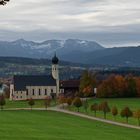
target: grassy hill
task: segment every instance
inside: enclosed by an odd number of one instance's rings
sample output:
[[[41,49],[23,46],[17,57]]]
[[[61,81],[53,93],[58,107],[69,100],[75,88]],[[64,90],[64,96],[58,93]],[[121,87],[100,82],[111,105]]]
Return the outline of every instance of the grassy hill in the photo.
[[[115,140],[122,140],[126,139],[129,140],[135,139],[133,140],[139,140],[140,136],[139,134],[139,130],[132,129],[116,126],[111,125],[95,121],[93,121],[61,113],[56,112],[38,111],[1,111],[0,114],[0,139],[5,140],[16,140],[14,139],[21,140],[47,140],[45,139],[52,140],[104,140],[111,140],[112,138]]]

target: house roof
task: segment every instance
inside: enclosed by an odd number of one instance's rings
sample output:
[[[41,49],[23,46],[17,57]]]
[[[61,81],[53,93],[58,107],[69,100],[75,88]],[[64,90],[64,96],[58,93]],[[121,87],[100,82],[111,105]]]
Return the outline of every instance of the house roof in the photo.
[[[79,88],[80,84],[80,80],[64,80],[66,81],[61,81],[60,83],[60,87],[63,88]]]
[[[15,75],[13,79],[14,86],[14,90],[17,91],[21,91],[22,89],[22,91],[26,90],[26,86],[56,86],[56,80],[50,75]]]

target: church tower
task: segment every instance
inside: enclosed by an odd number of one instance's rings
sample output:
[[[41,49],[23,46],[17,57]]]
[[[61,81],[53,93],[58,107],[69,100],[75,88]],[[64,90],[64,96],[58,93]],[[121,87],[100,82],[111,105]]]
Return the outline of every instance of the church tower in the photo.
[[[52,75],[55,80],[56,78],[56,94],[58,97],[59,91],[59,65],[58,64],[59,60],[56,55],[56,53],[52,59]]]

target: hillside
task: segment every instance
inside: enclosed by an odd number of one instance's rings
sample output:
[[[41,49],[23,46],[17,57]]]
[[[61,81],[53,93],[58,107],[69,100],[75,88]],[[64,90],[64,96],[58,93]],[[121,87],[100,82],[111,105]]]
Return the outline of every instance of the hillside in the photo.
[[[49,58],[53,56],[56,51],[58,55],[71,54],[72,56],[73,52],[78,52],[79,56],[81,52],[88,52],[102,49],[104,48],[99,44],[93,41],[80,40],[76,39],[60,40],[48,40],[43,42],[37,43],[39,42],[28,41],[21,39],[18,40],[10,42],[6,41],[0,41],[0,46],[1,50],[0,52],[0,56],[7,56],[22,57],[39,58]]]
[[[0,46],[1,50],[0,52],[0,56],[23,57],[28,57],[24,60],[23,65],[24,63],[39,64],[46,64],[51,63],[46,58],[50,59],[54,54],[56,51],[59,58],[65,66],[69,63],[66,63],[65,62],[65,61],[69,62],[76,63],[92,65],[107,65],[112,66],[133,67],[140,67],[140,47],[133,46],[125,47],[105,48],[103,47],[99,44],[93,41],[80,40],[76,39],[60,40],[49,40],[42,42],[39,43],[31,41],[27,41],[22,39],[11,42],[4,41],[0,41]],[[16,60],[17,59],[12,58],[12,59],[7,61],[12,61],[21,62],[21,60],[20,59]],[[32,58],[36,59],[35,62]],[[6,61],[6,58],[3,60]],[[28,59],[27,58],[31,58],[30,60]],[[69,64],[70,65],[72,64],[70,63]]]
[[[140,47],[119,47],[117,48],[108,48],[100,50],[89,52],[84,52],[86,53],[81,52],[80,58],[75,52],[73,56],[73,57],[67,55],[59,56],[64,60],[74,62],[83,63],[83,64],[100,65],[106,65],[121,66],[136,67],[140,67]]]

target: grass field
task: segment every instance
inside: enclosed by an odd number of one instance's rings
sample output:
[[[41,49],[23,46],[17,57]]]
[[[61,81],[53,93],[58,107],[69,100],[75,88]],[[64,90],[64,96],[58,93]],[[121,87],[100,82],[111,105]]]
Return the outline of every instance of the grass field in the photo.
[[[5,104],[4,108],[28,108],[31,106],[28,105],[28,101],[12,101],[6,100],[6,106]],[[34,104],[33,108],[45,108],[44,103],[44,101],[42,100],[35,100],[35,106]],[[54,106],[55,104],[52,100],[51,106]]]
[[[110,108],[113,108],[111,107],[116,106],[118,109],[120,113],[120,111],[121,109],[126,106],[129,106],[132,110],[133,111],[139,108],[140,110],[140,98],[117,98],[111,99],[113,98],[109,99],[108,98],[106,99],[102,98],[98,99],[97,97],[97,99],[93,98],[95,99],[90,99],[88,100],[89,104],[88,115],[94,115],[94,113],[90,111],[90,105],[94,103],[99,103],[103,101],[108,101]],[[28,105],[28,101],[11,101],[7,100],[6,103],[5,107],[3,108],[29,108],[30,106]],[[34,105],[33,108],[44,108],[44,101],[42,100],[36,100]],[[130,118],[129,121],[130,124],[138,125],[137,119],[135,118]],[[122,119],[119,113],[117,117],[116,116],[116,121],[123,122],[125,122],[125,120],[123,117]],[[114,119],[111,113],[108,113],[107,115],[107,119],[114,120]],[[103,113],[98,111],[97,113],[97,117],[103,118]],[[83,107],[80,108],[80,112],[86,113],[85,112],[85,111]],[[69,108],[74,111],[76,111],[78,110],[74,107]],[[52,102],[52,107],[54,104],[54,102]]]
[[[16,140],[14,139],[21,140],[104,140],[112,140],[112,138],[115,140],[139,140],[140,138],[140,131],[138,130],[121,127],[107,124],[95,121],[85,119],[61,113],[56,112],[38,111],[1,111],[0,114],[0,139],[3,140]]]
[[[97,99],[99,98],[95,99],[96,98],[92,99],[89,99],[88,101],[89,105],[88,112],[89,115],[94,115],[94,113],[90,111],[90,108],[91,104],[97,103],[101,103],[103,101],[107,101],[111,109],[114,105],[115,106],[118,108],[119,112],[118,116],[116,117],[116,121],[123,122],[125,122],[125,118],[121,118],[120,113],[121,109],[127,106],[130,107],[131,110],[134,111],[137,109],[140,109],[140,98],[117,98],[111,99],[113,98],[109,99],[110,98],[105,99],[103,97],[103,99],[101,98]],[[131,124],[137,125],[138,123],[136,118],[130,118],[129,121],[130,125]],[[114,120],[114,118],[111,113],[108,113],[107,115],[107,119]],[[103,113],[98,111],[97,112],[97,117],[103,118]],[[82,106],[80,109],[80,113],[81,112],[85,113],[85,110]],[[72,107],[69,109],[76,111],[78,110],[74,107]]]

